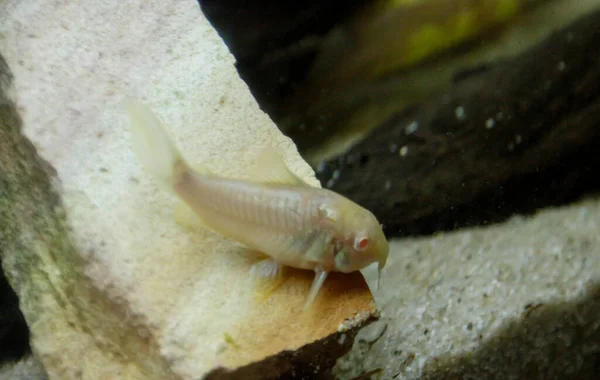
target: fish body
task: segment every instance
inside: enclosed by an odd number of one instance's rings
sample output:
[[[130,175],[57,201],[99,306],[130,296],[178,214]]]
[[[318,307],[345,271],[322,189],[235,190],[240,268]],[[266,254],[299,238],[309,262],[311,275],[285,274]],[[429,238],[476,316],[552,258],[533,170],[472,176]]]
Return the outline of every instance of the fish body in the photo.
[[[320,226],[320,216],[319,205],[328,200],[308,188],[299,189],[286,184],[260,184],[217,177],[199,175],[188,171],[175,185],[178,194],[198,215],[206,226],[257,251],[262,252],[284,265],[304,269],[313,269],[318,264],[332,266],[328,247],[333,240],[334,232]]]
[[[344,197],[330,190],[314,187],[306,183],[291,172],[275,149],[267,147],[257,159],[249,180],[225,178],[212,173],[208,168],[200,167],[191,168],[182,157],[157,119],[147,107],[135,100],[126,100],[131,128],[133,147],[143,165],[158,180],[162,187],[176,195],[193,211],[205,226],[268,257],[251,268],[252,275],[273,279],[280,277],[282,266],[313,270],[316,275],[305,308],[311,305],[327,276],[332,271],[348,273],[361,269],[374,262],[378,262],[380,271],[385,266],[389,248],[380,225],[372,213]]]

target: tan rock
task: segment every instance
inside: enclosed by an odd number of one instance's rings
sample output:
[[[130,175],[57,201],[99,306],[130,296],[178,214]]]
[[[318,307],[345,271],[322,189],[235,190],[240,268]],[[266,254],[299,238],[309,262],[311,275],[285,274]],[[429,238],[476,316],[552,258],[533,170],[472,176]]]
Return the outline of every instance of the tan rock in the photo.
[[[318,186],[311,168],[300,158],[292,141],[282,135],[257,105],[236,72],[232,56],[193,0],[178,1],[74,2],[28,0],[4,2],[0,7],[3,28],[0,49],[13,73],[16,107],[5,95],[0,102],[0,165],[4,178],[0,185],[0,215],[3,219],[0,246],[4,270],[21,299],[22,308],[32,332],[32,346],[51,378],[111,379],[116,378],[198,379],[221,366],[231,370],[246,366],[236,373],[243,378],[270,378],[287,371],[322,373],[350,346],[356,326],[371,318],[375,305],[361,274],[332,276],[310,313],[300,314],[313,275],[297,271],[268,300],[261,302],[247,275],[251,262],[242,249],[222,237],[207,231],[192,232],[175,223],[172,213],[174,198],[159,189],[139,165],[130,147],[125,119],[117,105],[125,94],[143,99],[159,115],[189,162],[201,162],[226,176],[245,177],[247,167],[267,144],[281,148],[292,171]],[[40,160],[26,138],[18,132],[22,118],[23,132],[49,166]],[[225,370],[213,372],[214,377],[225,376]],[[11,92],[6,78],[2,92]]]

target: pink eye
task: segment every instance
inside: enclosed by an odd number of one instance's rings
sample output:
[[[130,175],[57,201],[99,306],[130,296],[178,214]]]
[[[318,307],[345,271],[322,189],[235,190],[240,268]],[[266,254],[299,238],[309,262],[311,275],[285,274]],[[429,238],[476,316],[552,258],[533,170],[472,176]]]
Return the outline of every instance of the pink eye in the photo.
[[[358,242],[357,247],[360,249],[364,249],[368,246],[369,242],[369,239],[367,238],[361,238]]]

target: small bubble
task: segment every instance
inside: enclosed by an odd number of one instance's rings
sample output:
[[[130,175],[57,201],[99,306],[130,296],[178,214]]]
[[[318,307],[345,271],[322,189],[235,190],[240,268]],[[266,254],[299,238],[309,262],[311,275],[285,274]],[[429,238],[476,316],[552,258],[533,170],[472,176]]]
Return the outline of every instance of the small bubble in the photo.
[[[391,144],[390,147],[390,151],[391,153],[395,153],[398,148],[397,144]]]
[[[521,135],[517,135],[516,134],[515,139],[516,144],[520,144],[522,142],[522,138]]]
[[[332,179],[335,181],[339,179],[340,175],[340,170],[337,169],[333,172]]]
[[[496,120],[498,121],[502,120],[504,116],[503,112],[498,112],[496,115]]]
[[[488,118],[485,123],[485,127],[488,129],[492,129],[494,127],[495,123],[494,119],[492,118]]]
[[[386,180],[385,185],[384,183],[385,190],[389,190],[391,187],[391,182],[390,180]]]
[[[466,116],[464,107],[460,106],[455,109],[455,115],[458,120],[464,120]]]
[[[565,62],[564,61],[560,61],[562,62],[559,62],[558,66],[558,70],[562,72],[563,71],[565,70],[566,66]]]
[[[405,127],[405,134],[408,135],[415,133],[417,130],[419,125],[418,124],[416,121],[412,121],[410,124]]]
[[[329,188],[333,187],[334,183],[334,181],[335,180],[331,179],[327,182],[326,187]]]
[[[402,146],[402,147],[399,151],[399,155],[403,157],[407,155],[408,151],[408,146],[404,145],[406,146]]]

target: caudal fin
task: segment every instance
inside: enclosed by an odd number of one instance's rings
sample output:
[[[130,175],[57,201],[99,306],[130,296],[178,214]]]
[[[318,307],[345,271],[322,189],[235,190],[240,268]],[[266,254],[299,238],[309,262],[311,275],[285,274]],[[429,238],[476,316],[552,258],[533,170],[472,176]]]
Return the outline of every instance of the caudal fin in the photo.
[[[160,186],[169,191],[174,193],[174,184],[176,180],[174,176],[182,173],[182,168],[187,168],[186,164],[170,137],[163,128],[161,123],[152,111],[145,104],[133,99],[125,99],[124,106],[129,118],[132,143],[132,147],[139,160],[146,170],[159,182]]]

